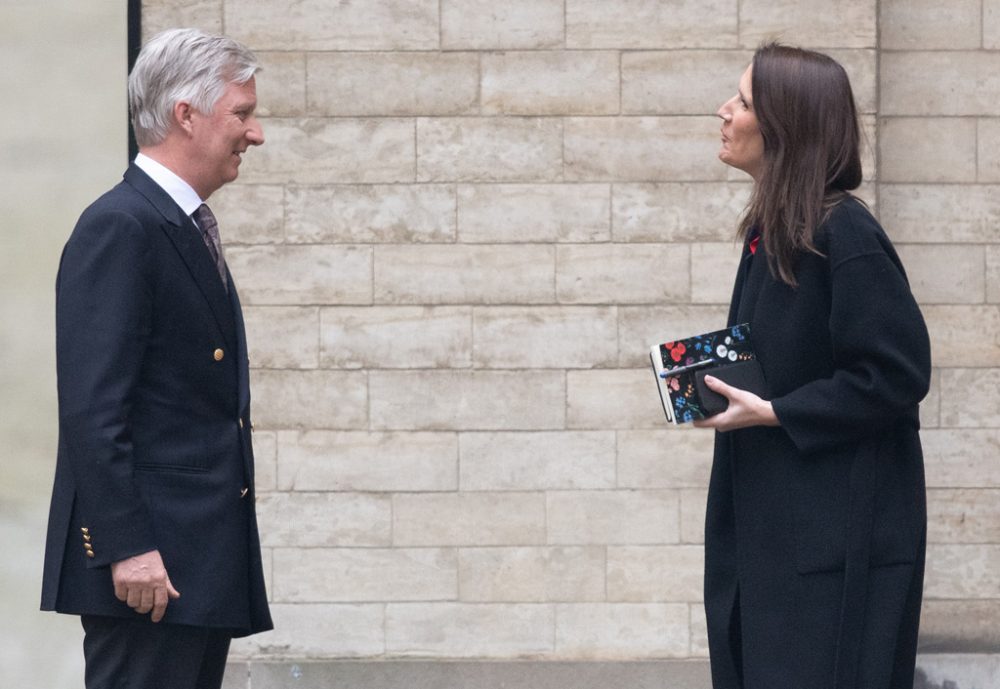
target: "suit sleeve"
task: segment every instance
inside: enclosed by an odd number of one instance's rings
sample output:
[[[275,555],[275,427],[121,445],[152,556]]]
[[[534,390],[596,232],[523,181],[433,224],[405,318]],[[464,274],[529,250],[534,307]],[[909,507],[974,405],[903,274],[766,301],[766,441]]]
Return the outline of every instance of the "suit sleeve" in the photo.
[[[771,402],[781,424],[799,450],[807,453],[865,437],[885,430],[904,414],[911,414],[928,391],[930,379],[930,347],[925,323],[910,290],[902,269],[879,242],[872,239],[865,248],[831,267],[831,310],[829,326],[834,362],[834,373],[828,378],[813,381]]]
[[[56,336],[60,434],[67,449],[76,490],[76,511],[83,522],[72,527],[89,529],[95,557],[88,559],[88,567],[103,566],[156,548],[150,517],[133,481],[133,450],[130,416],[151,328],[152,291],[150,281],[148,236],[137,219],[123,212],[107,211],[87,213],[79,222],[64,250],[57,281]]]

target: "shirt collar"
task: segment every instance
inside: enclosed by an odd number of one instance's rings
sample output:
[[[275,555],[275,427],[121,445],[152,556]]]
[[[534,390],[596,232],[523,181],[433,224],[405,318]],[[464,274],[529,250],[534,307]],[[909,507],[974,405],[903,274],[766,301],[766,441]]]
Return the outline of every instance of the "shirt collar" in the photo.
[[[143,153],[139,153],[134,160],[135,164],[153,180],[157,185],[161,187],[182,210],[186,215],[190,216],[202,205],[203,201],[190,185],[168,168]]]

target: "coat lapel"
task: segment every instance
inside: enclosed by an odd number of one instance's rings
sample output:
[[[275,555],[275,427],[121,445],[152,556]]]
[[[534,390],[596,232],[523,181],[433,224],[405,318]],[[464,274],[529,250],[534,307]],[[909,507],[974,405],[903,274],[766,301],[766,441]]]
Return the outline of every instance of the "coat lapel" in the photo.
[[[738,320],[740,306],[750,270],[753,263],[753,255],[749,249],[749,243],[745,241],[740,263],[734,285],[733,295],[730,303],[730,307],[727,324],[729,326],[737,325],[745,321]]]
[[[249,359],[245,328],[241,305],[234,282],[227,268],[227,275],[229,282],[229,299],[235,325],[236,347],[239,377],[239,410],[242,415],[248,410],[250,401]]]
[[[131,185],[157,209],[167,222],[162,226],[186,265],[192,277],[203,294],[229,348],[235,349],[238,343],[232,307],[215,265],[198,229],[193,222],[170,197],[170,196],[134,164],[129,166],[124,176],[125,181]]]

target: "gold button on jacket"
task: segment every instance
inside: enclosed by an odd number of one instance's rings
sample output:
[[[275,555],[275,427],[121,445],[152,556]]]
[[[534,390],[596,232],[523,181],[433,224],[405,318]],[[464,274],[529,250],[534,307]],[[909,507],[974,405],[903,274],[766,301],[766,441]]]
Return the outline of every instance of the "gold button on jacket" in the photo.
[[[215,361],[221,361],[224,357],[224,352],[222,348],[218,348],[214,350],[213,356]]]

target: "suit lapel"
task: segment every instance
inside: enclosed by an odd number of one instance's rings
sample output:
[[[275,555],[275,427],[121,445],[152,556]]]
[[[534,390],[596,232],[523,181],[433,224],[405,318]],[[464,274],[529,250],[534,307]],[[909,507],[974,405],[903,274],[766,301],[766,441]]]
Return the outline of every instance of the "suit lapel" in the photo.
[[[241,305],[234,282],[227,268],[227,275],[229,282],[229,295],[231,310],[234,318],[235,328],[237,358],[239,381],[239,407],[241,415],[248,409],[250,401],[249,359],[245,328]]]
[[[186,265],[192,277],[205,298],[228,347],[235,350],[238,342],[232,306],[216,267],[198,229],[193,222],[170,197],[170,196],[140,169],[133,164],[126,171],[124,179],[153,205],[167,221],[162,227]]]

